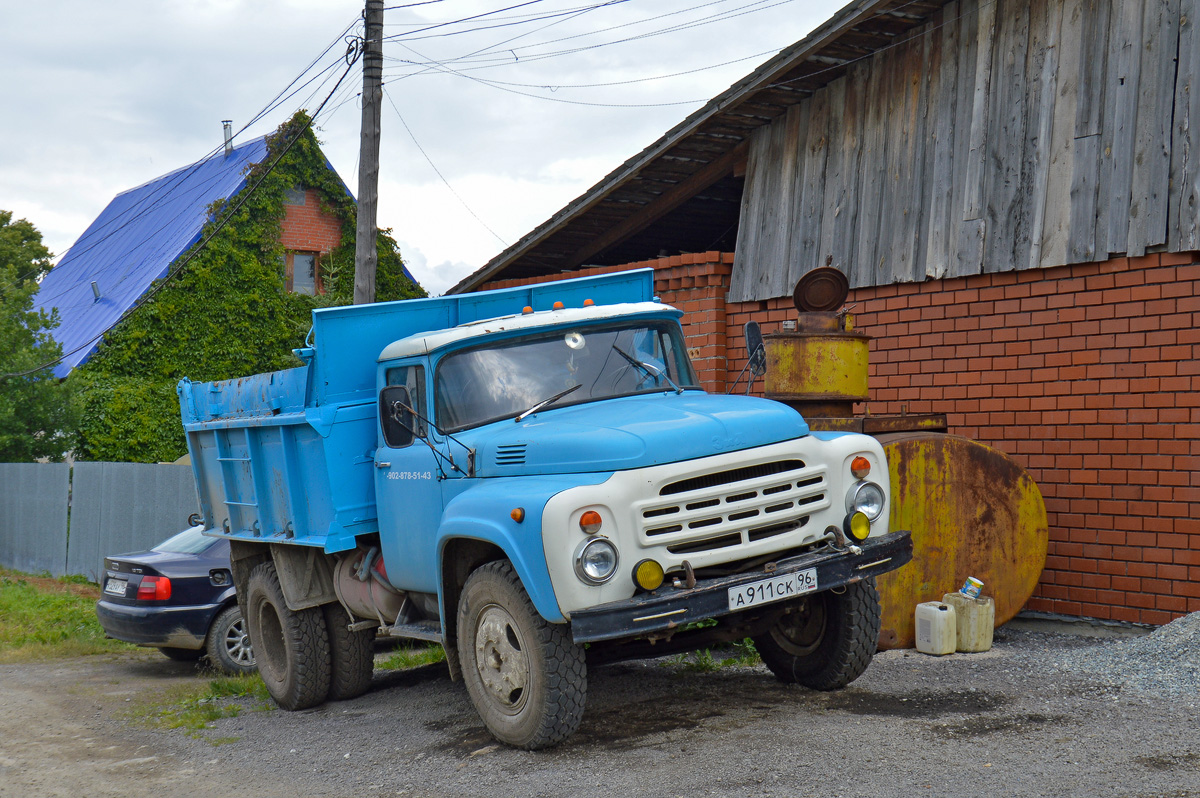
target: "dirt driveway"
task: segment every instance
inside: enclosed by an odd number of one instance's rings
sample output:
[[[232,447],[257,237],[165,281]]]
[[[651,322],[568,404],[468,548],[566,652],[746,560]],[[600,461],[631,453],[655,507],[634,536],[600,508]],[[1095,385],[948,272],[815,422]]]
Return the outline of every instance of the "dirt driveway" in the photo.
[[[217,722],[202,740],[178,731],[153,731],[129,719],[144,702],[178,684],[204,680],[191,668],[150,653],[62,662],[0,666],[0,796],[287,796],[760,796],[1000,796],[1200,796],[1200,697],[1168,695],[1120,686],[1120,677],[1097,680],[1063,664],[1112,651],[1123,642],[1002,629],[992,652],[936,658],[900,651],[880,654],[864,676],[844,691],[826,694],[778,684],[761,665],[700,672],[674,660],[641,661],[594,668],[589,675],[589,704],[580,732],[557,749],[532,754],[496,746],[483,730],[459,684],[451,684],[442,665],[405,672],[378,673],[372,691],[358,699],[298,713],[251,711]]]

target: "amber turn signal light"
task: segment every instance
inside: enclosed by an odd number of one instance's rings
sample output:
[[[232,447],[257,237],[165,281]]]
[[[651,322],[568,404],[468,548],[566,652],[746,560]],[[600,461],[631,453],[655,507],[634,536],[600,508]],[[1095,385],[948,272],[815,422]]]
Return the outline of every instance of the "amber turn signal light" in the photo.
[[[851,463],[851,471],[853,476],[857,479],[864,479],[870,474],[871,466],[869,460],[862,456],[856,456]]]
[[[525,513],[524,508],[518,507],[511,510],[510,516],[516,523],[522,523],[525,517]]]
[[[587,511],[582,514],[579,524],[582,531],[590,536],[596,534],[600,531],[602,524],[602,519],[599,513],[595,511]]]

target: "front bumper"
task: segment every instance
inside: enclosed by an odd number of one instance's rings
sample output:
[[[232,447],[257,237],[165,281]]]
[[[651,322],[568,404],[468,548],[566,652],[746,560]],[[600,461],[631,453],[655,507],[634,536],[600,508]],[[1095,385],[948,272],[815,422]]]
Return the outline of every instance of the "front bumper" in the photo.
[[[191,606],[145,606],[121,604],[101,599],[96,606],[97,618],[108,637],[142,646],[193,649],[203,648],[210,625],[221,604]]]
[[[761,569],[730,576],[698,581],[693,589],[675,589],[666,585],[652,592],[570,613],[573,641],[581,643],[634,638],[676,629],[684,624],[732,614],[728,604],[728,589],[812,568],[816,568],[818,589],[822,591],[839,587],[897,569],[912,559],[912,544],[910,531],[899,531],[860,543],[860,555],[826,548],[776,561],[772,570]],[[755,608],[771,606],[759,603]]]

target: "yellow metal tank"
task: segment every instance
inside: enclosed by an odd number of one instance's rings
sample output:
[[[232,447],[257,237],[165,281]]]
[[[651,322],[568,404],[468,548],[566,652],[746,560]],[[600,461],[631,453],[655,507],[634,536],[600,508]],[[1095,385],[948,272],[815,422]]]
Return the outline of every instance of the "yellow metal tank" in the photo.
[[[847,313],[809,312],[800,314],[795,330],[765,335],[767,367],[765,379],[765,395],[794,407],[806,416],[847,417],[853,415],[853,403],[866,401],[868,393],[869,336],[853,329],[853,316]]]
[[[923,602],[940,600],[945,593],[957,590],[969,575],[984,581],[983,592],[995,600],[995,627],[1007,622],[1018,612],[1033,593],[1044,567],[1048,540],[1047,512],[1039,489],[1027,472],[1007,455],[981,443],[953,435],[929,432],[878,434],[888,460],[891,484],[891,528],[912,530],[913,560],[902,568],[877,578],[882,608],[880,648],[909,648],[915,644],[914,606]]]

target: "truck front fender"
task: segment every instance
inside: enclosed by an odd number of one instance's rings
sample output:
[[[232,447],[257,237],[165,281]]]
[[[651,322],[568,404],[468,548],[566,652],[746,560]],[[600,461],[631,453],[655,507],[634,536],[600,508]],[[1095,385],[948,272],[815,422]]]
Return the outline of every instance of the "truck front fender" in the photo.
[[[450,501],[444,512],[438,535],[439,602],[443,610],[443,629],[448,642],[454,626],[459,585],[447,585],[444,574],[456,572],[442,561],[451,541],[462,540],[478,541],[497,547],[512,564],[536,609],[545,620],[554,623],[566,622],[550,580],[545,557],[542,522],[544,508],[551,497],[565,490],[584,485],[596,485],[608,480],[610,473],[535,477],[519,477],[482,480]],[[523,509],[523,520],[515,521],[513,510]]]

